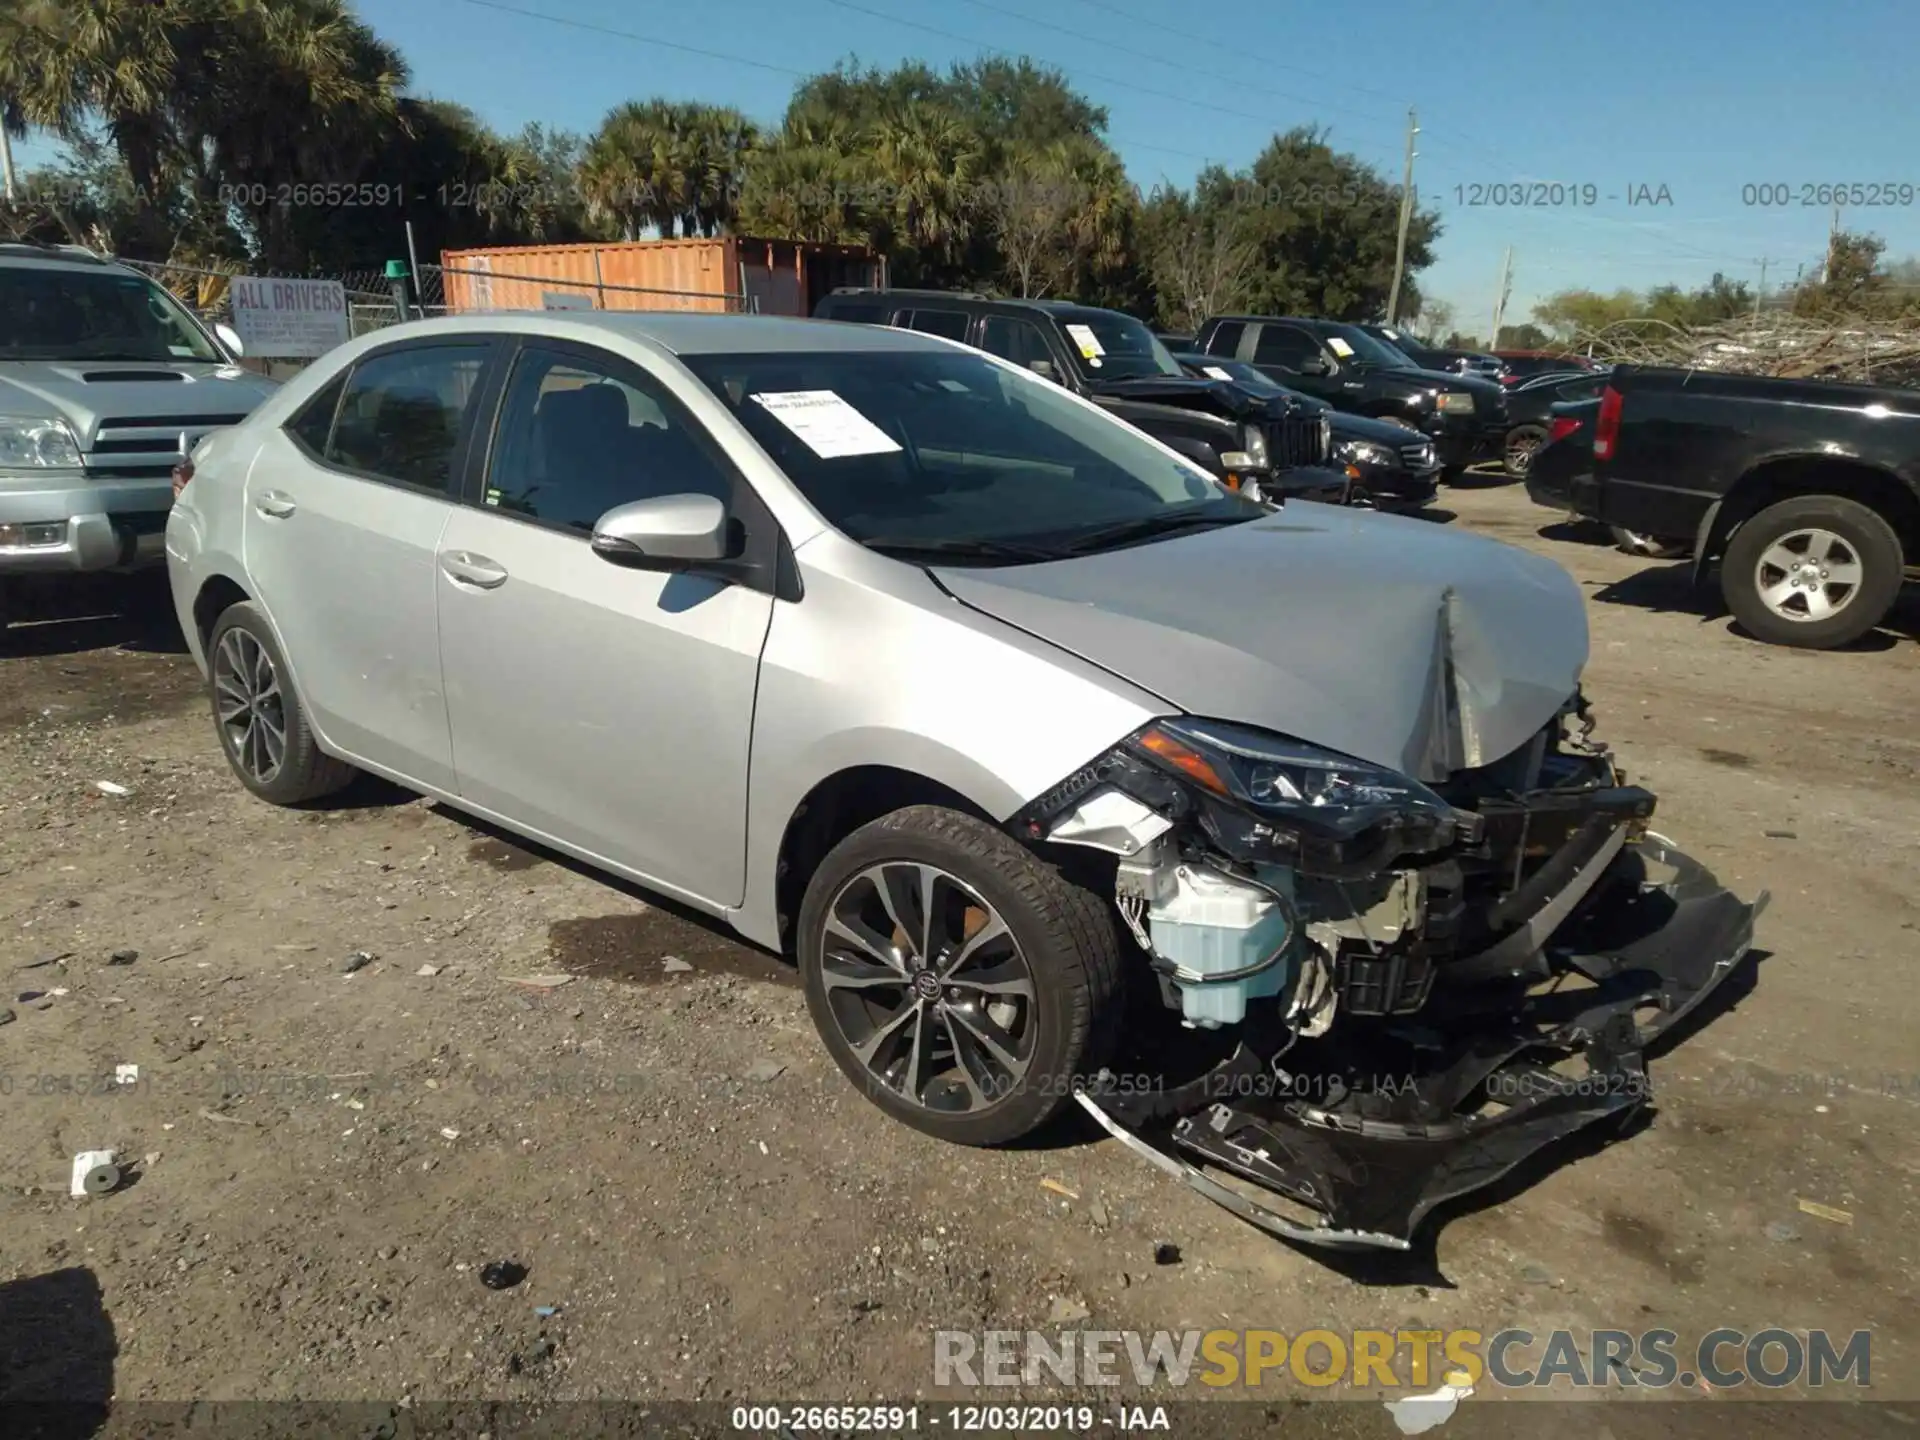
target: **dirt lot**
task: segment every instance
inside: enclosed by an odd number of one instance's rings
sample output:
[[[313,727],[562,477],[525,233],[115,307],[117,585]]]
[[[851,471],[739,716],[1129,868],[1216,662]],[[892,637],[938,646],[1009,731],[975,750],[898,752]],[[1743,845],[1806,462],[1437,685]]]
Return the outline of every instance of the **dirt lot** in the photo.
[[[1504,486],[1444,493],[1456,521],[1555,556],[1589,589],[1594,639],[1588,689],[1626,767],[1662,796],[1660,825],[1743,895],[1772,890],[1749,994],[1653,1067],[1658,1111],[1640,1132],[1443,1215],[1426,1257],[1341,1270],[1272,1242],[1077,1127],[1023,1151],[962,1152],[883,1120],[831,1067],[784,965],[590,872],[524,850],[418,798],[369,784],[332,809],[293,814],[252,801],[229,776],[158,584],[88,586],[52,617],[0,638],[0,958],[10,1022],[0,1026],[0,1365],[0,1391],[105,1399],[875,1399],[928,1393],[934,1328],[1529,1327],[1872,1329],[1876,1393],[1920,1398],[1920,1042],[1920,736],[1920,628],[1912,604],[1867,647],[1824,656],[1764,648],[1735,634],[1672,573],[1576,537]],[[134,1171],[119,1193],[85,1202],[66,1195],[72,1155],[112,1148]],[[1372,1400],[1288,1417],[1316,1433],[1397,1434]],[[496,1292],[478,1273],[497,1259],[527,1266],[522,1283]],[[1579,1433],[1637,1433],[1618,1405]],[[545,990],[509,979],[553,972],[575,977]]]

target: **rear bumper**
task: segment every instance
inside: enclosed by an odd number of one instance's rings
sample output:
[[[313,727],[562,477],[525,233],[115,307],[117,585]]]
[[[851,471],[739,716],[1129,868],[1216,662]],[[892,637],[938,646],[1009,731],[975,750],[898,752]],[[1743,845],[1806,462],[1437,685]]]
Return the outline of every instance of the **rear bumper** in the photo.
[[[0,524],[48,527],[54,536],[49,543],[0,543],[0,575],[78,573],[157,564],[165,561],[164,530],[173,495],[170,479],[127,482],[101,482],[63,488],[31,489],[0,484]]]

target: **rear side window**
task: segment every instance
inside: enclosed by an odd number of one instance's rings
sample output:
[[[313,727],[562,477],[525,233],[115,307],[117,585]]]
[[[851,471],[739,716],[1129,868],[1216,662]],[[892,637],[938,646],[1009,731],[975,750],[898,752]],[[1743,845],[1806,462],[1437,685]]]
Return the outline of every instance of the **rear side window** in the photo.
[[[1236,355],[1246,328],[1244,322],[1231,321],[1220,323],[1209,335],[1205,348],[1207,353],[1231,357]]]
[[[871,324],[886,324],[887,307],[877,302],[848,301],[832,300],[823,305],[817,313],[817,318],[848,322]]]
[[[317,460],[325,456],[342,394],[345,389],[346,377],[342,375],[326,386],[310,400],[284,428]]]
[[[970,317],[962,311],[934,310],[917,310],[908,313],[901,318],[907,328],[965,342]]]
[[[356,365],[348,378],[326,457],[330,462],[368,475],[442,493],[449,492],[462,423],[485,361],[484,346],[415,346],[372,356]]]

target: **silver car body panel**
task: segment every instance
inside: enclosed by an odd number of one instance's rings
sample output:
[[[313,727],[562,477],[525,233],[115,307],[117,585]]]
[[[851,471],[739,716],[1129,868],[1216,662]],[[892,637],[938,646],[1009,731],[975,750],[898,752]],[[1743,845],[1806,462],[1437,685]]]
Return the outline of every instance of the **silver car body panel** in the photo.
[[[324,749],[621,875],[728,917],[751,940],[778,945],[778,854],[797,809],[820,784],[857,767],[890,767],[937,782],[1000,821],[1152,718],[1185,709],[1260,724],[1394,765],[1419,751],[1422,771],[1518,745],[1572,693],[1586,652],[1578,592],[1552,563],[1391,518],[1314,507],[1214,533],[1065,562],[991,570],[927,570],[870,552],[833,530],[676,354],[819,350],[920,351],[951,343],[903,331],[766,318],[595,313],[468,316],[393,327],[342,345],[270,397],[244,426],[209,438],[168,532],[177,607],[201,664],[192,599],[218,575],[261,601]],[[783,527],[795,554],[804,597],[796,603],[691,577],[632,570],[592,557],[585,538],[331,471],[308,460],[279,428],[323,385],[368,351],[413,339],[516,334],[588,344],[644,367],[706,427]]]
[[[1187,712],[1258,726],[1432,780],[1502,758],[1547,724],[1576,688],[1589,650],[1584,601],[1573,579],[1555,562],[1482,537],[1438,528],[1424,521],[1321,506],[1295,506],[1258,521],[1064,561],[987,570],[942,568],[939,581],[964,602],[1081,655]]]

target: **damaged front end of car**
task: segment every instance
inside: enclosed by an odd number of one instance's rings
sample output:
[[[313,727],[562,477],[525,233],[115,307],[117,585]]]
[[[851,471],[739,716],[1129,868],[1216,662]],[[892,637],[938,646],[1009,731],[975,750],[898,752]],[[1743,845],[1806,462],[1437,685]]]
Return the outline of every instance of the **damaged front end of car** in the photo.
[[[1103,1071],[1079,1093],[1080,1104],[1127,1145],[1248,1221],[1287,1239],[1320,1246],[1407,1249],[1424,1217],[1440,1202],[1487,1185],[1542,1148],[1598,1121],[1631,1113],[1649,1097],[1644,1051],[1729,975],[1749,949],[1766,894],[1749,906],[1650,829],[1656,797],[1624,781],[1577,694],[1528,743],[1494,763],[1427,784],[1373,763],[1247,727],[1186,717],[1153,722],[1024,809],[1013,824],[1028,841],[1088,847],[1115,857],[1115,908],[1155,974],[1163,1000],[1192,1029],[1226,1031],[1233,1052],[1195,1079],[1147,1085]]]

